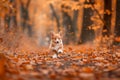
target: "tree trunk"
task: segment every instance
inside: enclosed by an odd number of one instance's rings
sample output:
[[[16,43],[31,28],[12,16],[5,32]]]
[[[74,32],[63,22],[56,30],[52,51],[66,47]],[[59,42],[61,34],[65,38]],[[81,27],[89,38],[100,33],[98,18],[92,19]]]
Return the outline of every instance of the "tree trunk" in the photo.
[[[32,25],[30,24],[29,11],[28,10],[30,3],[31,0],[28,0],[26,4],[26,5],[21,1],[23,0],[20,0],[21,5],[20,10],[21,21],[21,25],[23,30],[23,32],[28,32],[26,33],[30,36],[32,36]]]
[[[103,32],[103,36],[108,36],[108,38],[111,34],[111,17],[112,13],[111,15],[112,7],[112,0],[104,0],[104,13],[105,11],[104,18],[104,23]]]
[[[55,17],[56,23],[57,23],[58,31],[60,31],[60,25],[59,18],[52,4],[49,5],[52,12],[52,17]]]
[[[116,36],[115,34],[116,37],[120,37],[120,0],[116,0],[118,1],[115,3],[117,3],[116,8],[116,23],[115,32]]]
[[[120,0],[116,0],[115,3],[116,1],[116,15],[115,28],[115,32],[114,30],[115,34],[115,39],[114,44],[116,45],[120,45],[120,40],[119,42],[120,34],[120,19],[119,21],[120,18],[120,14],[119,16],[120,10]]]
[[[72,36],[75,43],[76,41],[76,31],[78,30],[77,26],[78,27],[77,23],[78,19],[79,10],[75,10],[74,9],[73,14],[72,27]]]
[[[104,19],[103,17],[104,21],[104,24],[102,32],[102,41],[101,39],[102,43],[102,47],[103,46],[110,48],[112,45],[113,41],[113,37],[111,27],[112,13],[112,0],[104,0]]]
[[[85,43],[89,41],[93,41],[94,37],[94,32],[91,28],[90,30],[89,28],[93,23],[90,18],[91,18],[91,17],[93,14],[93,10],[90,8],[84,8],[84,12],[83,15],[84,13],[83,20],[83,25],[81,33],[81,43]]]
[[[112,10],[111,23],[111,32],[113,36],[115,36],[115,32],[116,20],[116,6],[117,8],[116,3],[117,5],[116,1],[118,0],[112,0]]]
[[[5,25],[6,23],[9,30],[10,28],[16,30],[17,30],[16,26],[17,28],[17,14],[14,10],[10,8],[9,13],[10,14],[6,14],[5,19]],[[17,10],[16,3],[16,1],[14,0],[10,0],[11,5],[12,3],[13,8]]]
[[[72,26],[71,22],[72,23],[71,17],[69,16],[67,12],[63,11],[62,12],[62,16],[63,22],[62,23],[63,27],[65,30],[65,35],[64,40],[65,44],[71,43],[69,42],[73,39],[70,39],[72,30],[71,28],[72,28],[71,24]]]

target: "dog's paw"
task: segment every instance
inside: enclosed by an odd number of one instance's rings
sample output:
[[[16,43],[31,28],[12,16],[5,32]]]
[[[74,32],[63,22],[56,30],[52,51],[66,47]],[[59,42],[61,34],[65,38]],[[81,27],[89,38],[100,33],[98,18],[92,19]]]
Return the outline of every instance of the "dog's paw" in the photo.
[[[58,52],[59,53],[63,53],[63,50],[59,49]]]
[[[58,57],[57,54],[55,54],[51,57],[53,58],[57,58]]]

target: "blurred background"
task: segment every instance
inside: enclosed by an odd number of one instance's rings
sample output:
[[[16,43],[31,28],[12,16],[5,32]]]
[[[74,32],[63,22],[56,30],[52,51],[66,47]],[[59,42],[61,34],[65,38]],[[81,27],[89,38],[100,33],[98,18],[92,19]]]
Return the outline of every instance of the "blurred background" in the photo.
[[[78,45],[80,44],[91,43],[95,45],[105,44],[108,46],[112,46],[110,45],[115,44],[119,45],[120,39],[120,14],[119,16],[120,10],[120,0],[0,0],[0,41],[4,46],[5,44],[10,47],[13,45],[16,47],[20,45],[26,45],[25,43],[35,44],[39,46],[47,46],[49,45],[50,35],[50,31],[54,31],[57,32],[62,31],[63,33],[63,40],[64,44],[68,45],[69,44]],[[21,43],[19,44],[15,44],[17,43]]]

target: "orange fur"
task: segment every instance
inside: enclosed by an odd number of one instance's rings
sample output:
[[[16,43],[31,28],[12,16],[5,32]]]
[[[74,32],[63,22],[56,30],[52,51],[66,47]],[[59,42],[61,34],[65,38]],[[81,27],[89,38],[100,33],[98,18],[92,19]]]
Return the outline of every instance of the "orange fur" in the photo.
[[[63,44],[62,39],[61,32],[57,33],[51,32],[51,40],[49,48],[50,48],[50,52],[55,54],[56,56],[57,57],[59,53],[63,53]]]

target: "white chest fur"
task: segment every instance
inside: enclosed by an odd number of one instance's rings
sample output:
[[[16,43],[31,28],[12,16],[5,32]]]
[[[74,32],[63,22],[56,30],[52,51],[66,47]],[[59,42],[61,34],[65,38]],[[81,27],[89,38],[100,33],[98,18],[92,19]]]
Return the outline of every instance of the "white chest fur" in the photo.
[[[60,48],[60,50],[63,50],[63,44],[62,41],[58,44],[57,43],[54,43],[51,41],[51,43],[50,43],[50,49],[54,50],[58,52]],[[54,44],[54,45],[53,45]]]

